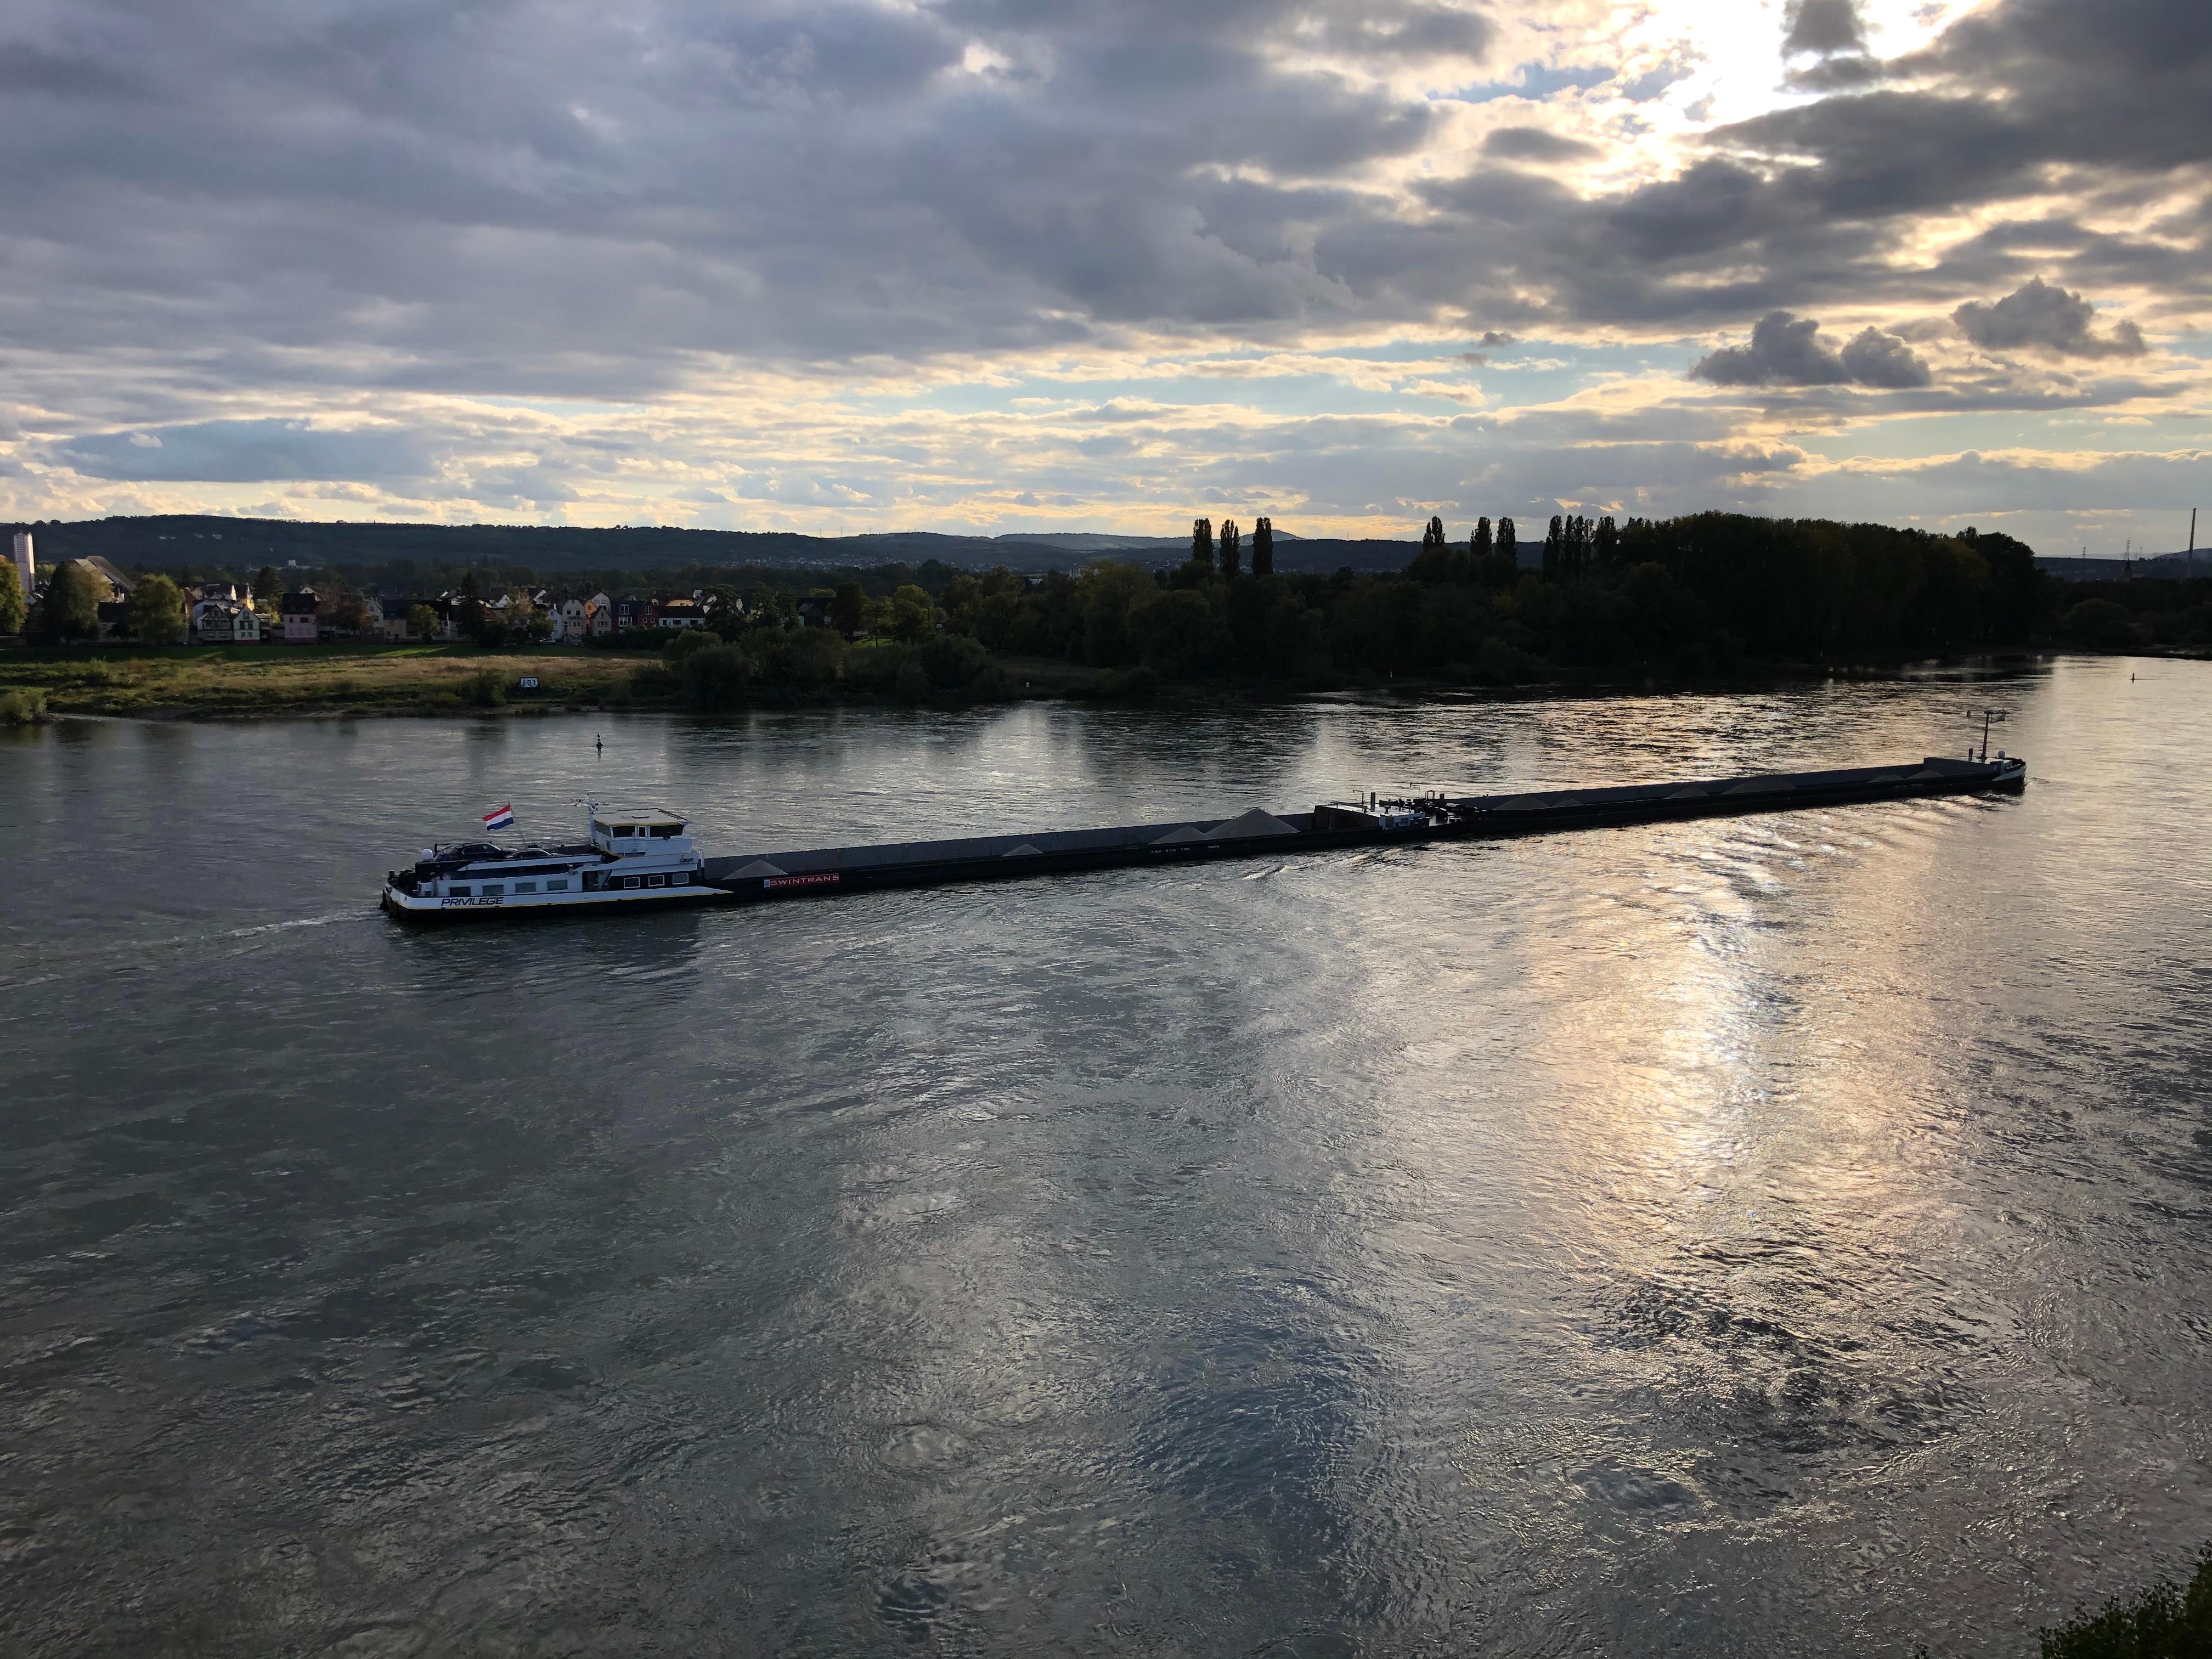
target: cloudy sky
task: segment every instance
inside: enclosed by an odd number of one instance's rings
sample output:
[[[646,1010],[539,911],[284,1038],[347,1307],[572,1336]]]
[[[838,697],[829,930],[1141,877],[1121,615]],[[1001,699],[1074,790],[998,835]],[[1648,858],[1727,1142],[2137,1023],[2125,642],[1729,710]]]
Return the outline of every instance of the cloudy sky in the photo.
[[[1428,514],[1671,514],[1708,507],[2012,529],[2049,552],[2181,544],[2192,502],[2212,507],[2212,6],[2204,0],[10,0],[0,29],[0,513],[26,519],[151,511],[807,529],[1174,531],[1195,513],[1255,514],[1304,533],[1405,534]]]

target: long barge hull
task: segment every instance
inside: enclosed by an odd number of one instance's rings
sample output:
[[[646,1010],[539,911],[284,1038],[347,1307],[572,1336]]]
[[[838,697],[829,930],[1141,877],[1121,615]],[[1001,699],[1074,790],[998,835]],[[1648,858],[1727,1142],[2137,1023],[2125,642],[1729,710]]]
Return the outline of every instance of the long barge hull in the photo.
[[[754,902],[1232,858],[1273,857],[1356,848],[1510,837],[1700,817],[1816,808],[1944,795],[2021,792],[2026,764],[2015,759],[1982,762],[1931,757],[1894,766],[1486,796],[1428,797],[1360,806],[1319,806],[1313,812],[1272,814],[1255,809],[1237,817],[740,855],[706,860],[703,881],[738,902]]]

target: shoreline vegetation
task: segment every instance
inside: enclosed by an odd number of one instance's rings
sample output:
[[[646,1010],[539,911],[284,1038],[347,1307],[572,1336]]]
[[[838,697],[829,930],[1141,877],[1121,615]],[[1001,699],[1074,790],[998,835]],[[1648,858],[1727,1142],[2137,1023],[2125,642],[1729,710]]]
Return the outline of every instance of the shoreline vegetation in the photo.
[[[2116,1597],[2095,1611],[2083,1613],[2063,1626],[2040,1632],[2039,1659],[2206,1659],[2212,1655],[2212,1547],[2207,1547],[2185,1586],[2163,1580],[2132,1597]]]
[[[728,714],[776,708],[974,705],[1049,700],[1186,707],[1330,692],[1424,696],[1650,695],[1841,679],[1885,680],[1927,665],[1964,667],[1981,653],[1852,664],[1750,664],[1692,681],[1571,673],[1498,684],[1413,676],[1350,679],[1325,685],[1257,681],[1164,684],[1140,665],[1117,671],[1038,658],[985,656],[979,682],[945,688],[897,678],[915,653],[884,650],[889,672],[872,672],[861,647],[850,653],[842,677],[826,684],[749,683],[741,696],[689,694],[678,666],[630,661],[586,647],[333,644],[314,646],[29,648],[0,654],[0,727],[42,725],[66,716],[194,720],[398,717],[506,717],[606,712]]]
[[[52,713],[157,717],[436,714],[619,709],[733,713],[756,708],[1006,702],[1031,697],[1215,702],[1326,691],[1656,691],[1898,673],[1911,665],[2059,648],[2203,655],[2212,644],[2212,580],[2063,585],[2035,568],[2031,550],[2009,536],[1707,514],[1667,521],[1554,517],[1538,547],[1521,542],[1511,520],[1480,520],[1461,542],[1432,518],[1405,570],[1391,574],[1275,573],[1272,526],[1194,522],[1187,559],[1166,569],[1104,557],[1074,573],[960,572],[941,565],[835,573],[812,592],[785,585],[825,573],[758,573],[745,596],[707,571],[643,574],[644,580],[706,593],[708,626],[672,632],[639,629],[582,646],[507,644],[519,630],[510,620],[463,642],[36,647],[0,653],[0,724],[24,724]],[[404,578],[458,578],[468,593],[530,582],[526,570],[418,571]],[[320,579],[342,596],[402,573],[340,569]]]

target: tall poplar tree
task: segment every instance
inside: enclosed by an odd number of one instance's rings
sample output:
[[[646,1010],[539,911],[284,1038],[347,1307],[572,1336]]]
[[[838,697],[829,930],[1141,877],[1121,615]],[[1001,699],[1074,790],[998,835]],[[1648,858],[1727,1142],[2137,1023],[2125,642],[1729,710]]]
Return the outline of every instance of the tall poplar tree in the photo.
[[[1515,521],[1509,516],[1502,516],[1498,521],[1497,533],[1497,560],[1502,576],[1502,586],[1510,586],[1517,579],[1518,563],[1518,551]]]
[[[27,613],[27,601],[21,592],[17,569],[13,563],[0,564],[0,635],[13,635],[22,632]]]
[[[1406,575],[1424,586],[1433,586],[1450,580],[1452,559],[1444,539],[1441,520],[1432,517],[1422,532],[1419,552],[1407,568]]]
[[[1251,564],[1254,577],[1271,576],[1273,573],[1273,535],[1271,518],[1262,516],[1256,519],[1252,531]]]
[[[1213,529],[1210,519],[1200,518],[1194,520],[1190,559],[1191,562],[1208,569],[1213,568],[1214,560]]]
[[[1233,520],[1224,520],[1221,527],[1218,542],[1218,563],[1221,574],[1226,579],[1233,579],[1238,575],[1240,569],[1240,531]]]
[[[1593,533],[1592,547],[1594,557],[1599,567],[1607,568],[1618,564],[1620,544],[1618,527],[1613,518],[1609,514],[1600,518]]]

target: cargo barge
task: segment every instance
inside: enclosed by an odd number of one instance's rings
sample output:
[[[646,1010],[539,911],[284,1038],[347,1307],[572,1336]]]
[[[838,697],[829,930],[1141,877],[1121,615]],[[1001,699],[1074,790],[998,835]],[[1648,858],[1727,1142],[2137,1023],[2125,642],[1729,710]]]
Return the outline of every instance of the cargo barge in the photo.
[[[388,878],[382,906],[404,921],[664,907],[674,902],[753,902],[1230,858],[1273,857],[1356,848],[1510,837],[1701,817],[1835,806],[1951,794],[2019,793],[2025,787],[2025,762],[2000,754],[1995,760],[1935,757],[1892,766],[1479,796],[1430,795],[1320,804],[1309,812],[1272,813],[1256,807],[1231,817],[703,858],[694,853],[684,819],[659,811],[604,811],[590,805],[589,839],[573,846],[507,849],[483,842],[429,850],[413,869]],[[544,871],[558,863],[562,890],[549,893]]]

